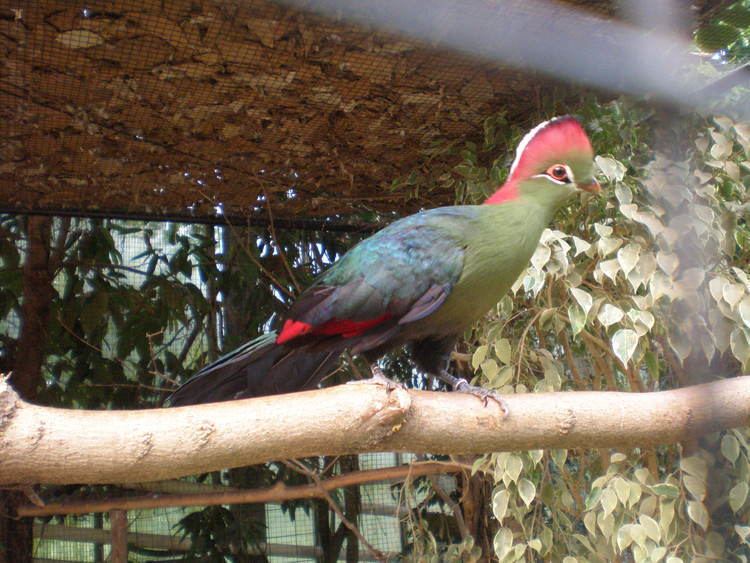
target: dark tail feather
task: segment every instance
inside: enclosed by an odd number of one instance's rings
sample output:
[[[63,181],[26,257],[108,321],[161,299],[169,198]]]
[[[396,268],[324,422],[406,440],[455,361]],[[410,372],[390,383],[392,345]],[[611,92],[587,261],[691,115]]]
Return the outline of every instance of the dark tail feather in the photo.
[[[312,388],[336,368],[339,356],[345,345],[331,342],[331,346],[321,347],[276,345],[276,333],[267,333],[247,343],[203,368],[167,398],[166,403],[170,406],[180,406],[286,393]]]

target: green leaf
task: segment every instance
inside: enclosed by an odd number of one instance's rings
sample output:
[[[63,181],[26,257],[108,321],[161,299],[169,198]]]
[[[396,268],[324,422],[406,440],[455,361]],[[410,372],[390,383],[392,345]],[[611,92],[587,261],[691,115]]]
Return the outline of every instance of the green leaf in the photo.
[[[629,495],[627,505],[628,508],[631,508],[637,504],[641,497],[643,492],[643,489],[639,483],[633,481],[629,481]]]
[[[729,503],[730,507],[735,513],[739,511],[745,503],[750,487],[746,481],[740,481],[729,491]]]
[[[511,348],[509,340],[505,338],[495,341],[495,353],[499,361],[505,364],[510,363],[511,357]]]
[[[586,315],[582,309],[578,305],[572,304],[568,306],[568,316],[570,321],[571,329],[573,336],[578,335],[584,328],[586,319]]]
[[[722,437],[721,444],[721,451],[725,458],[734,464],[739,456],[740,450],[739,442],[736,437],[730,434],[726,434]]]
[[[651,377],[654,381],[658,382],[660,378],[659,360],[658,355],[651,351],[647,351],[644,355],[644,358],[648,372]]]
[[[98,290],[84,306],[80,319],[82,325],[87,335],[91,334],[96,328],[106,321],[106,314],[108,306],[109,296],[104,290]]]
[[[518,479],[523,468],[523,463],[521,459],[518,455],[513,454],[507,459],[505,471],[511,482],[516,482]]]
[[[675,500],[664,500],[660,502],[659,521],[660,528],[664,537],[669,537],[670,533],[670,529],[674,520],[675,512]]]
[[[630,494],[630,490],[629,483],[623,478],[618,476],[613,480],[611,484],[620,502],[625,505],[628,499]]]
[[[481,368],[482,374],[486,377],[488,381],[492,382],[497,375],[499,371],[499,367],[497,363],[494,359],[485,359],[481,364]]]
[[[536,495],[536,488],[534,484],[529,480],[523,477],[518,483],[518,489],[520,497],[528,508],[534,499]]]
[[[472,464],[471,473],[472,476],[475,475],[484,464],[487,460],[486,461],[486,456],[481,456],[475,460]]]
[[[646,484],[650,478],[650,471],[646,468],[642,467],[634,470],[634,475],[638,481],[642,484]]]
[[[593,299],[591,295],[586,291],[576,287],[569,289],[574,298],[581,308],[586,318],[593,304]]]
[[[672,349],[680,360],[683,361],[689,356],[692,350],[692,340],[687,335],[676,329],[671,331],[668,336],[668,341]]]
[[[640,245],[633,243],[631,243],[617,251],[617,260],[623,272],[626,276],[633,270],[638,262],[641,249]]]
[[[680,461],[680,467],[681,471],[699,478],[705,482],[708,475],[708,469],[706,461],[702,458],[694,455],[693,456],[683,457]]]
[[[622,552],[630,546],[633,541],[633,538],[630,533],[633,525],[626,524],[626,525],[621,526],[617,533],[616,539],[617,543],[618,551]]]
[[[575,248],[575,256],[587,252],[591,246],[589,242],[575,236],[572,237]]]
[[[538,449],[534,450],[529,450],[528,453],[533,463],[536,465],[541,461],[544,453],[544,449]]]
[[[587,530],[591,536],[596,537],[597,534],[596,529],[596,513],[592,511],[585,513],[584,520],[584,524]]]
[[[730,345],[732,352],[739,362],[744,366],[750,362],[750,332],[744,328],[740,327],[736,327],[732,332],[730,336]]]
[[[615,259],[611,259],[609,260],[603,261],[598,264],[597,269],[608,278],[613,282],[616,282],[617,275],[620,270],[619,262]]]
[[[606,538],[610,538],[614,531],[614,527],[615,523],[614,518],[612,514],[608,514],[606,515],[602,512],[600,512],[597,517],[597,523],[602,533]]]
[[[606,516],[612,513],[617,506],[618,502],[617,496],[615,492],[610,489],[605,489],[602,493],[600,503],[603,509],[603,514]]]
[[[595,162],[600,171],[611,181],[620,181],[623,179],[627,169],[622,163],[610,157],[600,156],[595,156]]]
[[[500,528],[496,534],[493,541],[493,545],[495,553],[499,560],[502,561],[505,556],[509,553],[513,544],[513,532],[508,528]]]
[[[492,507],[495,518],[500,522],[504,519],[506,514],[510,497],[510,492],[506,489],[501,489],[494,494]]]
[[[633,196],[632,191],[627,185],[622,183],[618,183],[615,187],[615,195],[618,201],[622,205],[626,205],[631,204],[633,200]]]
[[[552,530],[548,527],[544,526],[540,535],[539,536],[542,541],[543,545],[545,549],[545,553],[551,549],[553,542],[554,537]]]
[[[695,39],[696,43],[703,51],[710,52],[715,52],[725,48],[736,41],[740,36],[740,31],[736,27],[721,22],[704,25],[696,32]]]
[[[706,486],[705,482],[701,479],[695,476],[691,475],[685,475],[683,478],[683,482],[686,488],[695,499],[701,501],[705,500],[706,492]]]
[[[654,519],[647,515],[641,514],[639,517],[639,521],[643,528],[647,536],[655,542],[658,543],[661,538],[661,530],[658,524]]]
[[[720,15],[720,19],[728,24],[740,29],[746,28],[750,28],[750,9],[748,9],[747,5],[743,5],[739,2],[736,2],[723,11]]]
[[[680,492],[678,487],[672,484],[664,483],[660,483],[650,487],[653,492],[658,495],[663,497],[675,499],[679,497]]]
[[[593,488],[587,496],[585,503],[585,510],[589,511],[593,509],[594,507],[598,505],[600,499],[603,491],[601,488]]]
[[[655,323],[655,318],[653,314],[647,311],[643,311],[638,309],[630,309],[628,312],[628,318],[633,322],[634,328],[639,337],[642,337],[652,329]]]
[[[741,318],[744,324],[750,329],[750,296],[745,296],[741,301],[738,307],[738,311]]]
[[[744,526],[735,524],[734,528],[736,532],[739,536],[743,543],[750,545],[747,538],[750,538],[750,526]]]
[[[738,304],[745,294],[745,289],[743,284],[737,283],[727,283],[723,286],[722,293],[723,298],[733,309]]]
[[[550,452],[550,456],[559,469],[564,467],[567,458],[568,450],[566,449],[552,449]]]
[[[612,349],[616,356],[626,365],[633,355],[636,349],[638,342],[638,336],[636,332],[630,329],[620,329],[612,336]]]
[[[476,371],[480,365],[486,357],[488,350],[488,345],[482,345],[477,348],[473,353],[471,362],[472,364],[472,368]]]
[[[602,306],[597,314],[597,318],[604,327],[608,327],[620,321],[624,316],[623,311],[618,307],[607,303]]]
[[[501,368],[493,379],[489,380],[489,386],[495,389],[499,389],[506,385],[512,380],[514,372],[512,366],[505,365]]]
[[[694,501],[688,501],[687,508],[687,512],[690,519],[701,527],[704,531],[707,530],[709,519],[708,512],[702,502],[692,500]]]

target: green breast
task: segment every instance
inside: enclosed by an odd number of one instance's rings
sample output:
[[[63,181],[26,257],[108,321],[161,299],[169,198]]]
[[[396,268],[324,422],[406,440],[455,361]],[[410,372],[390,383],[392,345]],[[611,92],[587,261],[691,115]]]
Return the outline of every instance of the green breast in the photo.
[[[526,267],[537,246],[542,232],[551,219],[553,211],[527,202],[514,202],[482,206],[471,226],[463,235],[466,247],[461,277],[440,309],[424,320],[432,334],[443,332],[449,334],[459,332],[469,326],[494,306],[502,298]]]

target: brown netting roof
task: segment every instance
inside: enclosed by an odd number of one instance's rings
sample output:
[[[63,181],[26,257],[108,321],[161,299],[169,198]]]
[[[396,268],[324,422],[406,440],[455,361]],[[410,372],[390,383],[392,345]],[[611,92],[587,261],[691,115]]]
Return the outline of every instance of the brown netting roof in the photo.
[[[426,47],[404,39],[311,15],[261,0],[0,1],[0,208],[21,211],[60,210],[209,216],[220,201],[227,215],[255,214],[264,193],[272,198],[277,216],[311,216],[350,212],[364,202],[377,209],[408,209],[451,201],[451,193],[432,193],[424,201],[390,189],[391,180],[427,164],[426,148],[436,141],[477,137],[484,117],[499,110],[521,118],[534,107],[542,81],[538,76]],[[581,1],[587,7],[607,16],[613,2]],[[456,163],[440,161],[429,165],[448,167]]]

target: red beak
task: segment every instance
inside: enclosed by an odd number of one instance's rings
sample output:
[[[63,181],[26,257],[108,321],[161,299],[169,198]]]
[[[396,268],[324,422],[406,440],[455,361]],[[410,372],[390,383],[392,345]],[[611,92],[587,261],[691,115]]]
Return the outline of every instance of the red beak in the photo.
[[[581,190],[590,193],[596,194],[600,193],[601,189],[600,185],[596,179],[592,179],[589,183],[585,184],[579,184],[578,187]]]

